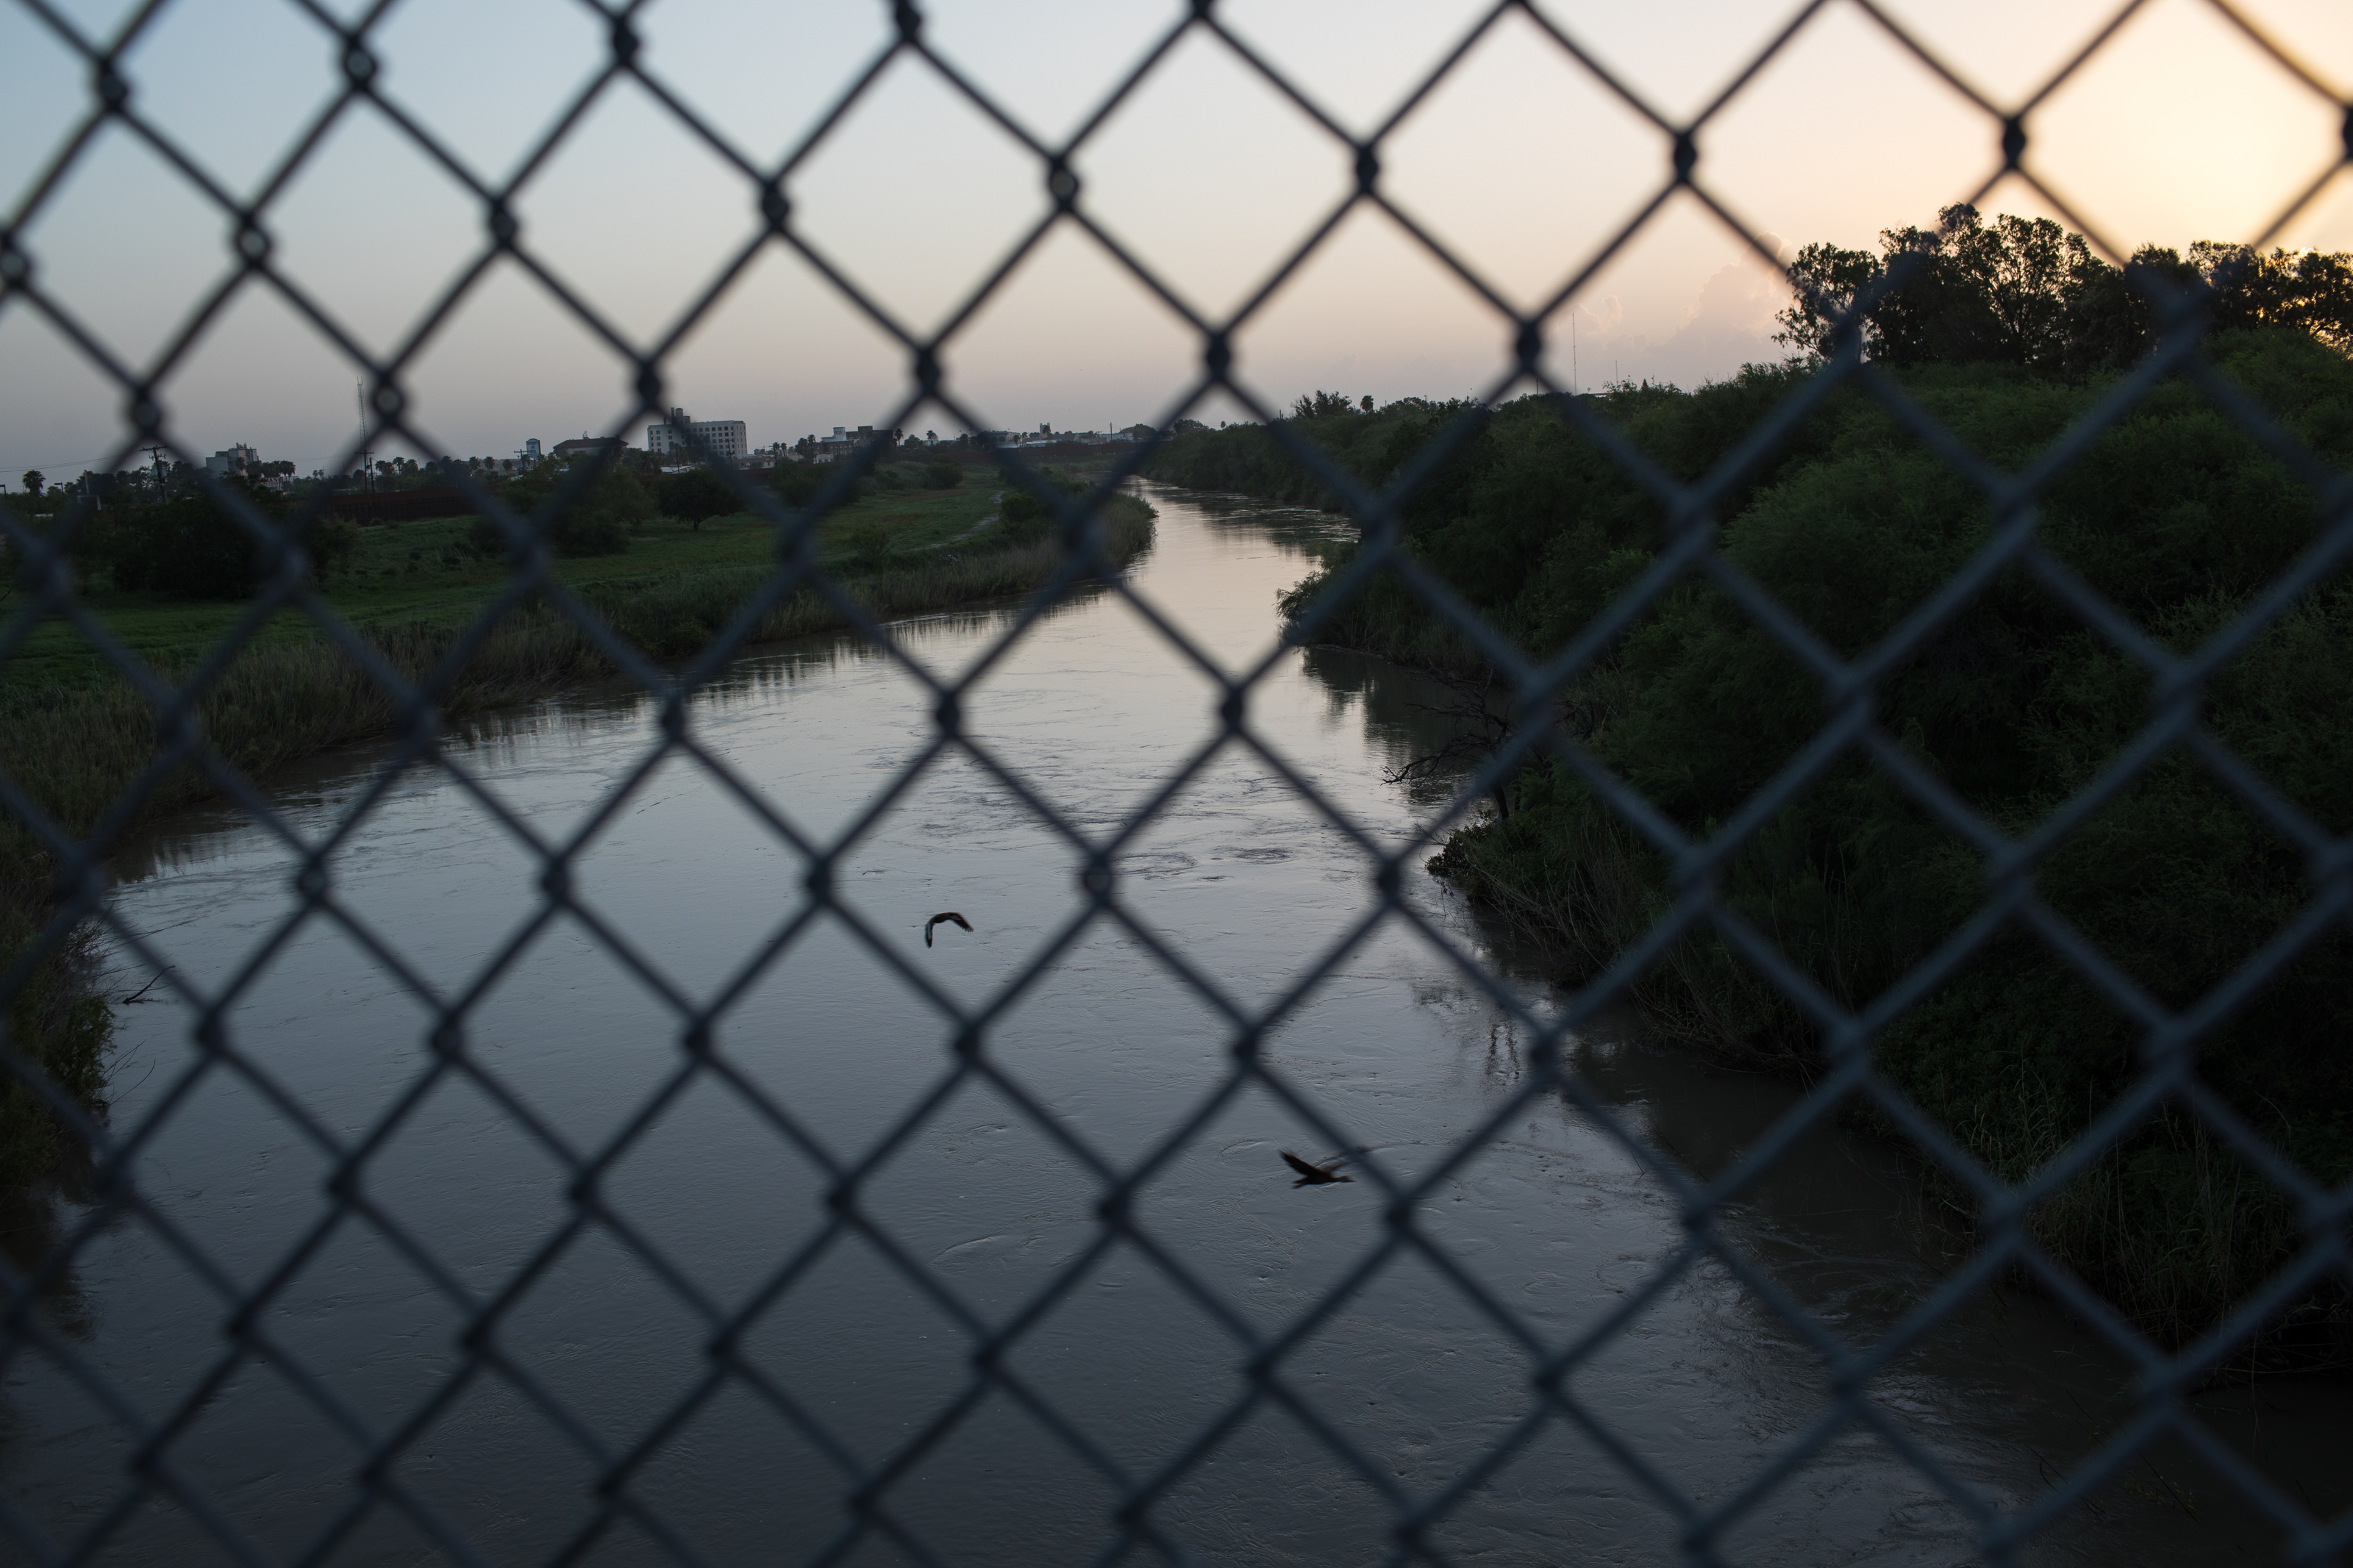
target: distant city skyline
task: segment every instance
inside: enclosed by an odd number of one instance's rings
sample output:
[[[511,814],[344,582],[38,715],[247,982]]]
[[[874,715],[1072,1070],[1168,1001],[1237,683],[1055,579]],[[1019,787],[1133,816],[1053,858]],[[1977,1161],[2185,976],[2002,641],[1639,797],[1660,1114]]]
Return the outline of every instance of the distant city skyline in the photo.
[[[2114,247],[2253,238],[2342,152],[2340,109],[2298,87],[2202,0],[2151,0],[2034,119],[2027,163]],[[1517,15],[1488,36],[1385,145],[1381,190],[1515,304],[1543,300],[1664,182],[1669,145]],[[1853,7],[1832,4],[1701,133],[1698,177],[1768,246],[1872,245],[1881,227],[1927,223],[1999,165],[1999,130]],[[1076,157],[1081,206],[1198,310],[1221,318],[1354,187],[1353,154],[1209,37],[1184,40]],[[901,58],[787,184],[797,233],[913,331],[930,331],[1050,208],[1037,162],[916,60]],[[654,342],[759,226],[751,186],[628,83],[595,107],[516,201],[524,245],[633,342]],[[1199,368],[1198,334],[1092,240],[1059,226],[949,347],[944,370],[983,428],[1113,428],[1165,418]],[[1271,407],[1314,388],[1388,399],[1485,392],[1511,356],[1503,321],[1393,222],[1360,207],[1235,338],[1237,374]],[[276,264],[375,353],[397,345],[483,244],[480,206],[366,110],[340,121],[268,215]],[[944,409],[900,416],[907,355],[799,256],[770,244],[675,350],[659,399],[745,422],[754,447],[850,423],[955,430]],[[122,362],[142,367],[230,267],[226,224],[147,148],[110,128],[16,237],[47,288]],[[526,437],[643,436],[630,370],[517,267],[502,260],[455,310],[405,377],[425,443],[453,455],[509,455]],[[1678,196],[1551,321],[1550,369],[1589,388],[1614,375],[1694,383],[1780,353],[1769,340],[1779,280],[1699,203]],[[135,104],[230,192],[253,192],[342,79],[331,38],[281,0],[179,0],[123,58]],[[505,180],[566,97],[604,63],[607,38],[586,16],[409,0],[377,36],[383,89],[488,182]],[[721,3],[657,7],[643,16],[646,68],[755,160],[793,145],[888,37],[888,5],[771,9]],[[309,470],[338,466],[356,435],[353,365],[267,289],[247,289],[163,385],[175,438],[198,458],[237,439]],[[1016,27],[976,0],[927,5],[927,40],[1045,141],[1064,137],[1184,6],[1139,0],[1036,0]],[[1484,6],[1454,0],[1230,0],[1217,14],[1355,132],[1377,125]],[[1702,107],[1794,12],[1788,0],[1623,6],[1559,0],[1537,7],[1671,118]],[[0,303],[0,470],[70,477],[123,439],[120,395],[20,299]],[[1990,97],[2014,102],[2115,14],[2115,0],[1998,0],[1966,9],[1906,0],[1887,9]],[[11,216],[89,106],[88,71],[19,8],[0,8],[0,199]],[[2341,95],[2353,94],[2353,7],[2311,0],[2252,0],[2242,9]],[[2353,183],[2343,174],[2274,238],[2291,247],[2353,248]],[[2014,179],[1983,199],[1986,211],[2047,211]],[[1217,398],[1187,412],[1212,424],[1243,412]],[[111,26],[98,0],[70,11]]]

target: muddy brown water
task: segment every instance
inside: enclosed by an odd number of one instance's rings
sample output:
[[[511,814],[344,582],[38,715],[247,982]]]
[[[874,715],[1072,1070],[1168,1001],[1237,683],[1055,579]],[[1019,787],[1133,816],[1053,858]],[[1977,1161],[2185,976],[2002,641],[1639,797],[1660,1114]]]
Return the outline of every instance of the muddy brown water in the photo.
[[[123,1009],[113,1114],[153,1213],[96,1223],[85,1194],[58,1193],[15,1217],[15,1252],[89,1230],[70,1279],[40,1309],[70,1356],[16,1353],[0,1400],[0,1492],[19,1528],[110,1564],[233,1562],[209,1531],[234,1528],[273,1561],[434,1563],[460,1537],[486,1562],[800,1562],[1085,1563],[1116,1542],[1117,1477],[1168,1477],[1144,1521],[1160,1545],[1208,1563],[1383,1561],[1391,1496],[1430,1500],[1500,1444],[1517,1443],[1428,1533],[1454,1562],[1675,1561],[1680,1497],[1712,1510],[1803,1444],[1810,1454],[1722,1532],[1734,1563],[1946,1564],[1972,1559],[1968,1508],[2023,1509],[2129,1421],[2129,1369],[2039,1296],[1983,1292],[1869,1385],[1879,1424],[1816,1431],[1830,1403],[1807,1336],[1715,1258],[1653,1294],[1566,1384],[1577,1411],[1620,1447],[1556,1415],[1532,1426],[1531,1352],[1429,1258],[1403,1252],[1321,1317],[1317,1305],[1388,1233],[1373,1181],[1296,1190],[1277,1153],[1349,1147],[1408,1179],[1493,1121],[1490,1143],[1421,1205],[1418,1231],[1537,1342],[1560,1346],[1641,1295],[1686,1239],[1672,1195],[1611,1130],[1554,1091],[1529,1097],[1525,1035],[1449,953],[1495,965],[1535,1017],[1558,999],[1417,865],[1398,918],[1350,940],[1377,903],[1362,847],[1260,754],[1229,746],[1192,772],[1120,858],[1120,897],[1140,931],[1077,916],[1077,853],[1002,780],[957,751],[934,758],[838,859],[837,889],[867,933],[822,917],[754,969],[804,904],[805,859],[702,765],[674,756],[638,776],[660,731],[646,700],[592,691],[511,716],[448,746],[470,784],[419,768],[397,779],[333,854],[335,918],[291,918],[290,851],[236,813],[190,814],[123,854],[113,908],[220,1011],[223,1059],[193,1046],[197,1010],[171,999]],[[966,709],[969,732],[1026,790],[1095,836],[1156,795],[1215,731],[1216,687],[1126,604],[1098,593],[1042,619],[993,666]],[[899,667],[829,637],[747,656],[694,703],[693,733],[732,777],[817,843],[859,823],[929,741],[929,700]],[[1850,1343],[1871,1343],[1936,1284],[1965,1241],[1922,1218],[1919,1177],[1894,1151],[1830,1131],[1801,1140],[1720,1226],[1764,1279]],[[1406,843],[1439,807],[1381,777],[1438,738],[1415,677],[1348,655],[1312,649],[1281,656],[1249,703],[1254,732],[1377,845]],[[1325,520],[1158,490],[1159,538],[1132,580],[1212,660],[1240,669],[1271,647],[1275,594],[1303,575]],[[2029,1562],[2269,1562],[2281,1537],[2225,1479],[2167,1440],[2027,1548]],[[1583,1078],[1642,1147],[1710,1174],[1763,1133],[1792,1095],[1602,1029],[1575,1049]],[[2353,1388],[2284,1379],[2210,1392],[2189,1408],[2284,1492],[2327,1512],[2353,1504]],[[383,754],[361,748],[274,783],[287,823],[318,837],[352,811]],[[1264,1038],[1265,1061],[1299,1102],[1229,1080],[1233,1025],[1184,972],[1245,1012],[1267,1007],[1335,950],[1343,955]],[[1166,1152],[1133,1210],[1155,1251],[1103,1242],[1099,1185],[1072,1145],[1119,1170]],[[988,1005],[1050,952],[1039,973],[989,1018],[981,1058],[1021,1099],[958,1068],[954,1028],[898,966],[965,1006]],[[912,623],[901,635],[935,669],[965,669],[1008,624],[994,611]],[[540,865],[520,835],[564,843],[595,821],[571,884],[582,912],[541,922]],[[776,1118],[843,1167],[871,1161],[857,1209],[885,1238],[828,1231],[829,1178]],[[736,988],[710,1043],[730,1077],[691,1068],[675,1002]],[[444,1071],[420,988],[469,1004],[460,1038],[477,1078]],[[331,1224],[325,1139],[357,1149],[364,1210]],[[1023,1321],[1001,1364],[1023,1394],[974,1382],[975,1339]],[[1255,1404],[1245,1335],[1271,1342],[1311,1320]],[[635,1132],[597,1171],[602,1217],[579,1225],[573,1165]],[[233,1295],[259,1291],[258,1348],[227,1345]],[[399,1456],[354,1491],[370,1444],[398,1434]],[[732,1373],[714,1380],[706,1349],[736,1319]],[[468,1354],[468,1313],[492,1302],[485,1360]],[[973,921],[924,948],[924,918],[951,908]],[[851,1468],[889,1479],[853,1508]],[[126,1411],[166,1436],[143,1450]],[[117,946],[122,989],[146,976]]]

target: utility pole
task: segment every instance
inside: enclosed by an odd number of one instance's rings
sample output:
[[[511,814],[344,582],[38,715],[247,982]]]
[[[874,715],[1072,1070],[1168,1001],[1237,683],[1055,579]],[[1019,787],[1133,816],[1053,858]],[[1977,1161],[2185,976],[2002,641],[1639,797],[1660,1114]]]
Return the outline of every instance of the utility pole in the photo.
[[[151,458],[155,484],[158,495],[162,493],[166,475],[163,455],[165,449],[161,445],[153,445],[143,448]]]
[[[373,479],[372,453],[368,445],[368,424],[365,405],[364,383],[355,383],[355,405],[359,412],[361,442],[359,456],[364,491],[373,492]]]

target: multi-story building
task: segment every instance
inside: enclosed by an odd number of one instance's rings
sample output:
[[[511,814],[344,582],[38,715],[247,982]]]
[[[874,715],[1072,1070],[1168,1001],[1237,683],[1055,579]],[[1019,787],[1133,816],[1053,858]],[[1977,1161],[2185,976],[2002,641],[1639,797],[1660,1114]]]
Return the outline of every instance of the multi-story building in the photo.
[[[668,420],[650,424],[646,428],[646,449],[651,456],[698,456],[696,449],[680,431],[683,426],[706,453],[737,462],[750,451],[745,423],[738,420],[692,420],[684,409],[672,407]]]
[[[220,477],[242,476],[259,460],[258,450],[243,444],[234,444],[229,447],[216,452],[206,459],[204,466],[207,471]]]
[[[870,425],[859,426],[853,433],[843,426],[834,426],[831,437],[819,437],[815,440],[812,460],[820,463],[838,462],[874,439],[875,428]]]

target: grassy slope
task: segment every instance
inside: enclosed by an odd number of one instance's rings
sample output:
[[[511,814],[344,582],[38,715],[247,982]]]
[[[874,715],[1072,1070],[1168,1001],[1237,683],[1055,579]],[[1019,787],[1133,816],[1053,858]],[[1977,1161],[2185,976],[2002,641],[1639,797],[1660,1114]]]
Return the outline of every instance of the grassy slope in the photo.
[[[469,545],[470,519],[386,523],[364,529],[356,558],[322,595],[347,621],[362,628],[459,626],[505,578],[504,562],[474,554]],[[560,561],[557,574],[575,588],[614,590],[662,578],[721,568],[755,570],[773,561],[774,542],[765,524],[749,514],[708,521],[699,531],[664,518],[636,528],[628,553]],[[976,485],[957,490],[884,492],[840,509],[821,525],[828,566],[842,567],[869,531],[886,532],[893,558],[909,562],[971,530],[996,513],[995,487]],[[238,620],[243,605],[100,589],[82,600],[127,647],[153,664],[185,664]],[[0,669],[0,684],[76,683],[105,676],[110,667],[76,627],[54,619],[37,629]],[[283,647],[309,641],[314,632],[306,617],[284,612],[256,639],[256,647]],[[969,542],[975,551],[988,547],[986,531]],[[0,615],[17,601],[0,596]]]

